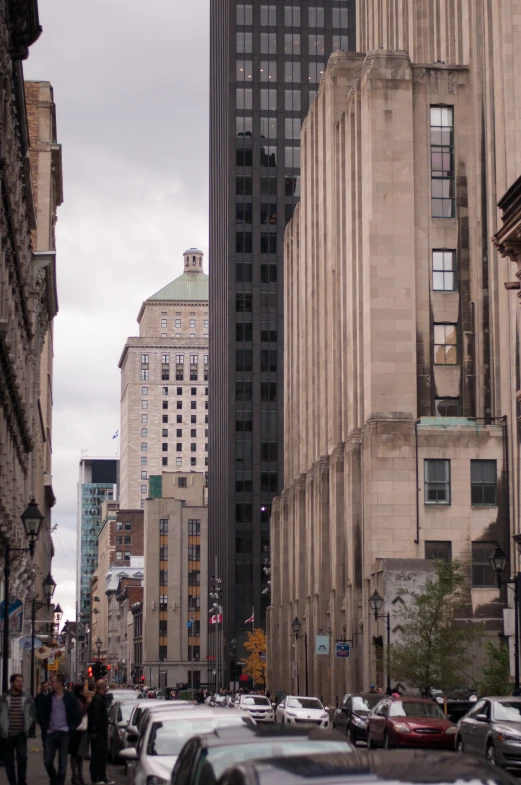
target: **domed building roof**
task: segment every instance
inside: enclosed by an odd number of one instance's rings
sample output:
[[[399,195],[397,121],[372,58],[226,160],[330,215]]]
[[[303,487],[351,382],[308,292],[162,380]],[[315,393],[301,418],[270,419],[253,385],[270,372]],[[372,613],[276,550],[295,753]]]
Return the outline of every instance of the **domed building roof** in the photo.
[[[185,272],[154,294],[147,299],[147,301],[208,301],[209,297],[209,276],[205,273],[200,271],[194,272]]]

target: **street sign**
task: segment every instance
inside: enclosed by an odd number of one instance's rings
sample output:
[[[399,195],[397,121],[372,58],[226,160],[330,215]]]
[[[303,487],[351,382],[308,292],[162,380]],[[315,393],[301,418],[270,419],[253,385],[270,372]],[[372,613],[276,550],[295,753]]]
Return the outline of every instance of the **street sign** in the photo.
[[[15,599],[9,603],[8,609],[9,629],[10,637],[17,637],[21,635],[23,628],[23,604],[21,600]],[[0,604],[0,631],[3,631],[4,612],[4,600]]]
[[[292,661],[292,678],[297,678],[298,674],[298,665],[296,661]]]
[[[56,662],[52,663],[48,663],[47,668],[48,672],[57,672],[58,670],[58,663]]]
[[[31,651],[33,647],[33,640],[32,636],[25,636],[20,638],[18,642],[21,649],[25,651]],[[42,645],[42,641],[38,638],[34,637],[34,650],[39,649]]]
[[[351,644],[346,642],[336,642],[335,648],[336,658],[350,658]]]
[[[266,662],[267,658],[266,651],[261,651],[259,654],[260,661],[265,662]]]
[[[315,651],[316,655],[329,655],[330,651],[330,640],[328,635],[320,635],[316,634],[316,647]]]

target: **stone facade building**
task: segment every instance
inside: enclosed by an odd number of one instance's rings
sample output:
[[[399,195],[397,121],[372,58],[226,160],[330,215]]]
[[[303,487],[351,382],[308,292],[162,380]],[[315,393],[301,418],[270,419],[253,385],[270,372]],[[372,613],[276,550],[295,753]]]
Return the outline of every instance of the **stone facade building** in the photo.
[[[121,505],[126,508],[144,508],[148,492],[148,478],[169,468],[203,472],[208,464],[208,350],[209,327],[208,304],[208,277],[203,271],[203,253],[193,248],[184,253],[184,273],[144,302],[138,315],[140,338],[128,338],[120,360],[121,377]]]
[[[147,684],[164,687],[193,682],[195,687],[207,680],[208,604],[208,493],[205,474],[193,472],[175,472],[153,477],[150,483],[150,498],[145,505],[145,577],[143,607],[143,659],[142,670]]]
[[[310,694],[323,695],[327,701],[350,690],[367,689],[370,680],[385,684],[382,657],[383,622],[374,620],[367,601],[376,588],[384,598],[382,613],[391,612],[392,640],[399,632],[396,611],[402,585],[421,585],[432,558],[461,559],[470,579],[463,616],[479,620],[493,640],[503,633],[503,610],[508,600],[506,587],[498,590],[489,559],[496,542],[510,555],[510,569],[517,570],[517,557],[509,536],[518,530],[518,487],[516,383],[520,368],[515,349],[515,299],[502,283],[510,277],[507,262],[497,257],[490,237],[497,224],[496,201],[519,174],[521,161],[521,93],[517,78],[521,54],[512,37],[519,35],[520,2],[459,2],[456,16],[453,3],[416,0],[394,14],[395,2],[358,0],[357,7],[357,54],[334,53],[301,133],[302,197],[285,237],[285,488],[272,507],[272,606],[269,612],[269,689],[296,690],[291,664],[295,658],[301,685],[306,659],[303,634],[307,633]],[[352,641],[351,659],[335,659],[335,641]],[[330,654],[314,653],[317,634],[329,637]],[[295,640],[291,621],[298,616],[303,627]],[[481,651],[477,650],[471,673],[479,675]]]

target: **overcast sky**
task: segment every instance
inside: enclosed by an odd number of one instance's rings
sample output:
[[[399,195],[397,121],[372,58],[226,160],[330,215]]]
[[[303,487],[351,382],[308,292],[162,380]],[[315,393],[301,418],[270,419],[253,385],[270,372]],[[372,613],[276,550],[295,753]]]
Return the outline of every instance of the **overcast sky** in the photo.
[[[57,232],[57,260],[59,313],[55,321],[54,406],[53,423],[53,486],[57,499],[52,522],[57,525],[53,574],[58,585],[55,596],[64,609],[64,619],[75,617],[76,508],[78,467],[82,449],[90,456],[115,456],[117,442],[111,438],[119,425],[120,381],[118,362],[126,337],[138,334],[136,318],[142,301],[182,272],[182,252],[193,245],[207,252],[209,25],[209,0],[38,0],[43,33],[24,65],[26,79],[51,81],[57,108],[58,141],[63,145],[64,203],[59,209]]]

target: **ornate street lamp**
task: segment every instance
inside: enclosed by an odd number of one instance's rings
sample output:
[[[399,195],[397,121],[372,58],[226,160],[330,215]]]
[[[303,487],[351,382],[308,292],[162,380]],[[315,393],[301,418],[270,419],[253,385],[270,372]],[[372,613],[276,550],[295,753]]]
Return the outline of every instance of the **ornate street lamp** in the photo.
[[[29,541],[29,551],[32,559],[34,555],[35,544],[40,532],[44,517],[40,511],[34,498],[31,498],[29,504],[21,517],[25,533]]]
[[[515,689],[519,688],[520,684],[520,665],[519,661],[520,647],[519,635],[520,631],[519,614],[519,610],[521,591],[521,573],[518,572],[516,576],[512,579],[503,580],[503,573],[505,572],[508,561],[508,556],[497,542],[495,548],[489,559],[489,562],[495,574],[497,585],[499,590],[503,584],[514,591],[514,620],[515,624],[514,633],[514,654],[515,676]],[[519,539],[519,535],[515,535],[513,539],[521,553]]]
[[[46,578],[43,583],[44,595],[47,601],[48,606],[50,606],[53,595],[56,587],[56,583],[49,572]]]
[[[386,614],[380,614],[379,611],[383,608],[384,600],[382,596],[375,590],[369,599],[369,607],[374,614],[375,622],[379,619],[383,619],[386,621],[387,637],[387,681],[386,692],[388,695],[392,695],[391,684],[390,670],[391,668],[391,659],[390,636],[391,630],[390,611]]]
[[[506,554],[497,543],[492,555],[489,560],[491,566],[495,573],[498,587],[500,589],[502,582],[502,575],[506,567],[508,560],[508,558]]]
[[[98,661],[100,658],[100,653],[102,645],[102,641],[99,636],[98,637],[95,642],[95,644],[97,649]]]
[[[303,636],[304,640],[305,652],[305,693],[307,697],[309,693],[308,682],[308,639],[307,632],[304,632]],[[301,623],[297,616],[292,623],[292,628],[295,638],[297,643],[299,638],[301,627]],[[300,691],[299,686],[299,678],[298,665],[297,667],[297,695]]]

